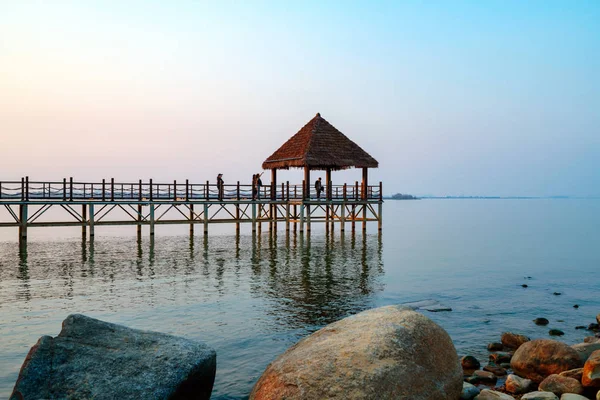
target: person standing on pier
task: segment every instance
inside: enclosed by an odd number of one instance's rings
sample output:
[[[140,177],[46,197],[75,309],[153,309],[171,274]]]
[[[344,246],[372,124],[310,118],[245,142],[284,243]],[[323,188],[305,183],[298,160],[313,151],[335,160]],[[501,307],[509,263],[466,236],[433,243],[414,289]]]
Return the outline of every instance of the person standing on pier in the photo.
[[[317,181],[315,183],[315,188],[317,196],[317,199],[320,199],[321,192],[323,191],[323,186],[321,181],[321,177],[319,177]]]
[[[222,178],[222,174],[218,174],[217,179],[218,198],[218,199],[222,201],[223,200],[224,186],[224,182]]]
[[[262,174],[262,173],[260,174],[256,174],[256,183],[257,195],[257,199],[260,199],[260,193],[262,185],[262,182],[260,178]]]

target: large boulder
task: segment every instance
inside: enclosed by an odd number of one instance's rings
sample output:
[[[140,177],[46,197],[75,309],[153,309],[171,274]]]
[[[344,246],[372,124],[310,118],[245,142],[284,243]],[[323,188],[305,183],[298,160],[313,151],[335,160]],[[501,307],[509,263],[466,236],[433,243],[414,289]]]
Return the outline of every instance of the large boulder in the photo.
[[[518,349],[521,345],[531,340],[526,336],[510,332],[506,332],[501,335],[501,341],[504,346],[508,348],[514,349]]]
[[[511,360],[511,367],[516,374],[539,383],[545,378],[550,375],[581,367],[583,363],[577,351],[564,343],[552,340],[543,339],[539,339],[524,343],[518,348]]]
[[[583,370],[582,378],[582,382],[585,387],[600,387],[600,350],[597,350],[591,354],[591,355],[585,363]]]
[[[402,306],[387,306],[366,311],[330,324],[297,343],[269,365],[254,387],[250,396],[250,400],[277,399],[316,399],[333,398],[372,399],[455,400],[461,397],[463,372],[455,349],[449,336],[443,329],[423,315]]]
[[[581,343],[570,346],[575,349],[579,354],[583,362],[587,361],[587,360],[594,351],[599,350],[600,350],[600,341],[598,341],[594,343]]]
[[[584,390],[583,387],[579,381],[575,379],[555,374],[552,374],[546,378],[541,382],[539,386],[539,390],[553,393],[559,396],[566,393],[582,394]]]
[[[137,330],[87,317],[83,315],[75,314],[64,319],[61,333],[57,337],[43,336],[31,349],[25,360],[10,399],[88,399],[93,398],[98,400],[119,398],[124,399],[210,399],[216,368],[216,354],[214,350],[201,343],[161,333]]]

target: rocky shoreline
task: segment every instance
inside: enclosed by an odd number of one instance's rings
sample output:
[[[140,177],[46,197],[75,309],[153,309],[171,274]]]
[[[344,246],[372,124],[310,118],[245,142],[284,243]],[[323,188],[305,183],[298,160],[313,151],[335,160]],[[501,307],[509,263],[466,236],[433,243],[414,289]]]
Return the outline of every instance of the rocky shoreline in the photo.
[[[499,342],[487,344],[488,359],[483,363],[472,355],[466,355],[461,358],[464,381],[460,400],[600,400],[600,313],[595,321],[586,327],[576,327],[576,329],[587,329],[591,335],[585,338],[584,342],[570,346],[562,342],[548,339],[538,339],[532,340],[526,336],[510,332],[503,333]],[[544,326],[550,322],[545,318],[536,318],[533,323]],[[561,336],[562,332],[551,328],[549,336]]]

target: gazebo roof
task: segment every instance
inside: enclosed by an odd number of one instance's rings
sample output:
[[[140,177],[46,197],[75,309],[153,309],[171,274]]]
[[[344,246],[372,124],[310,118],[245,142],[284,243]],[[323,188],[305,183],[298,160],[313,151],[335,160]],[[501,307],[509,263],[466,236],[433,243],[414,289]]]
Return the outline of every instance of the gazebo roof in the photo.
[[[351,168],[378,168],[378,162],[365,151],[318,114],[261,164],[264,169],[281,169],[298,168],[323,169],[330,168],[336,170]]]

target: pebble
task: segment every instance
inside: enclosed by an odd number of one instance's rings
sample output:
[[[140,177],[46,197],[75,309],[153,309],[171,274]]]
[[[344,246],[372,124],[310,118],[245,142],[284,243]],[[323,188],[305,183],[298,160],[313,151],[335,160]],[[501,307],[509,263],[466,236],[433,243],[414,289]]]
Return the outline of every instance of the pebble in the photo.
[[[561,295],[561,292],[554,292],[553,295],[557,296]]]
[[[577,308],[576,309],[580,307],[578,306],[580,305],[577,304],[573,305],[573,308]]]
[[[463,382],[463,388],[461,394],[460,400],[471,400],[477,396],[480,392],[480,390],[475,386],[467,382]]]
[[[552,329],[549,331],[549,335],[552,336],[563,336],[564,334],[564,332],[558,329]]]
[[[545,318],[535,318],[537,319],[533,320],[536,325],[539,325],[544,326],[549,324],[549,320]]]
[[[494,343],[489,343],[487,346],[488,351],[499,351],[503,350],[503,344],[498,342],[492,342]]]
[[[527,284],[523,284],[521,285],[523,288],[527,288],[529,286]]]

